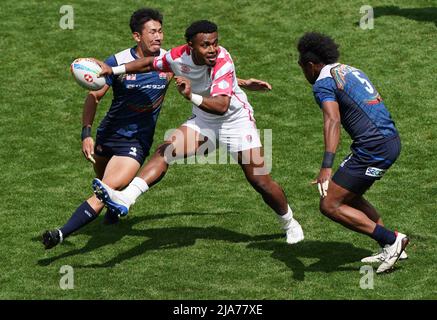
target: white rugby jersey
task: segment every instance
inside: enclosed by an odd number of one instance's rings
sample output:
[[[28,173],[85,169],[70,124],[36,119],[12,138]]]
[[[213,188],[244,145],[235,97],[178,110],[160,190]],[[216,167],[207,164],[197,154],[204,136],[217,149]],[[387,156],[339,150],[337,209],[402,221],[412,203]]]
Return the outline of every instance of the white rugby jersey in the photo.
[[[249,120],[254,121],[252,107],[249,103],[246,95],[238,85],[234,64],[230,55],[226,49],[220,46],[219,47],[215,66],[199,65],[194,64],[191,53],[191,48],[187,45],[183,45],[170,50],[161,57],[156,57],[154,61],[154,67],[157,71],[168,72],[172,72],[177,76],[183,76],[191,81],[192,92],[205,97],[223,95],[231,97],[230,105],[228,111],[223,115],[216,115],[208,113],[193,105],[193,114],[200,116],[206,120],[210,120],[231,121],[246,116]]]

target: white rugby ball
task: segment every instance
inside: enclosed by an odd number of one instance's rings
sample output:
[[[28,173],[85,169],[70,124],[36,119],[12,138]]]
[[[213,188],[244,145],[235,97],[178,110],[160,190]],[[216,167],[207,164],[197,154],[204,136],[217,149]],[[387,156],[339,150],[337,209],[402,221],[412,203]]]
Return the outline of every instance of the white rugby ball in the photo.
[[[92,91],[101,89],[105,85],[106,81],[105,82],[105,77],[97,77],[101,70],[100,66],[92,60],[87,58],[80,58],[73,61],[70,67],[71,72],[73,75],[77,83],[84,88]]]

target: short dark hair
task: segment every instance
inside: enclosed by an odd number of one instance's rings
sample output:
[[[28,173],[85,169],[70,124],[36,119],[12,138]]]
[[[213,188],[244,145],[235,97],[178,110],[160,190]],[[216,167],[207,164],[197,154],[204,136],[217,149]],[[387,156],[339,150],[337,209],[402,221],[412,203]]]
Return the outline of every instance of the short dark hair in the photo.
[[[201,20],[193,22],[186,30],[185,35],[185,37],[187,42],[193,41],[192,40],[196,34],[201,33],[210,33],[217,32],[218,28],[216,24],[210,21],[206,20]]]
[[[303,35],[299,40],[297,47],[300,54],[299,62],[304,64],[310,62],[316,63],[331,64],[337,62],[339,58],[340,54],[338,49],[339,45],[336,44],[333,39],[326,35],[314,32],[308,32]]]
[[[133,13],[130,19],[130,26],[132,33],[135,32],[141,33],[143,28],[144,23],[148,22],[150,20],[159,21],[162,25],[163,21],[163,17],[161,13],[157,10],[150,8],[141,8]]]

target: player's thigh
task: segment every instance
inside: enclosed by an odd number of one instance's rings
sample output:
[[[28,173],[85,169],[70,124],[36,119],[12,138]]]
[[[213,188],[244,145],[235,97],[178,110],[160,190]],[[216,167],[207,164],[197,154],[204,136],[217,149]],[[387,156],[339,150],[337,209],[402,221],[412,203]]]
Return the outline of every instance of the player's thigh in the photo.
[[[106,169],[103,176],[103,181],[111,187],[115,189],[119,189],[123,188],[130,183],[135,176],[141,166],[139,162],[133,158],[125,156],[113,156],[107,164]]]
[[[97,178],[102,179],[104,175],[106,167],[111,158],[109,157],[108,157],[97,155],[95,153],[94,158],[96,162],[93,165],[94,170]]]
[[[178,159],[191,156],[195,154],[198,149],[207,139],[203,136],[199,132],[188,126],[183,125],[179,127],[179,128],[172,132],[165,142],[166,145],[164,153],[167,162]]]
[[[265,164],[262,147],[259,147],[238,152],[238,162],[244,173],[247,180],[253,187],[259,191],[264,190],[270,190],[274,181],[270,175],[270,170]]]
[[[248,179],[255,179],[262,176],[269,177],[270,171],[265,161],[263,149],[262,147],[255,147],[257,148],[246,149],[233,154],[234,157],[243,170],[245,174]]]
[[[359,195],[343,187],[335,182],[336,181],[331,180],[328,187],[327,196],[326,196],[320,200],[320,206],[323,211],[329,211],[342,205],[347,204]]]

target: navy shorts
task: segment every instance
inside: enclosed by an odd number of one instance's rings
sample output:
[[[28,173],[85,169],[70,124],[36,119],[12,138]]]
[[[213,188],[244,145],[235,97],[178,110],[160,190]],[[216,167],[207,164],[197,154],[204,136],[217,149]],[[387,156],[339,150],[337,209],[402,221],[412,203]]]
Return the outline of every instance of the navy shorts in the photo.
[[[396,160],[400,154],[401,148],[400,138],[396,135],[387,139],[380,144],[369,146],[354,146],[351,148],[352,152],[349,156],[344,159],[339,168],[334,175],[332,179],[335,183],[348,190],[356,194],[361,195],[367,191],[375,181],[380,179]]]
[[[97,136],[96,138],[95,151],[94,149],[95,154],[101,156],[109,158],[113,156],[123,156],[132,158],[138,161],[142,165],[149,154],[151,144],[147,144],[143,143],[136,138],[130,138],[118,136],[102,137]]]

